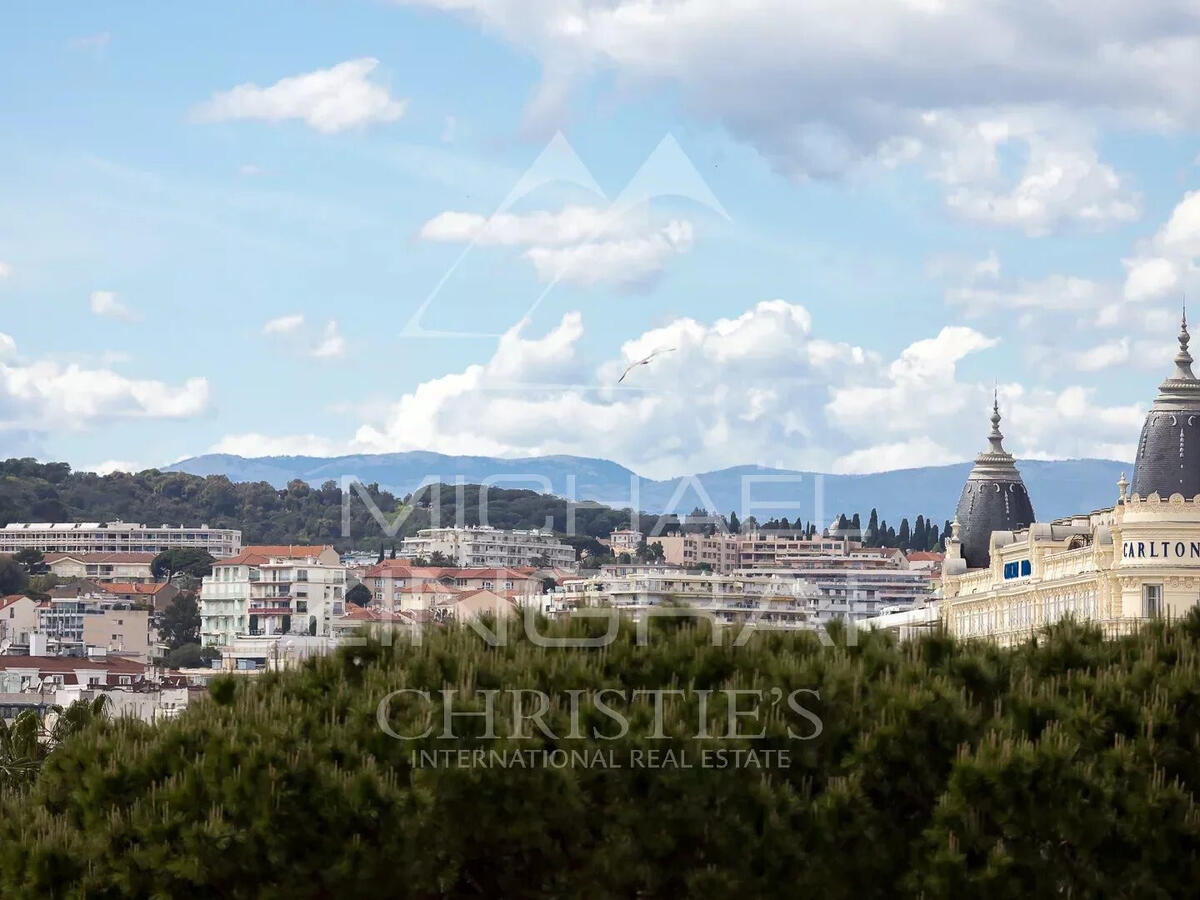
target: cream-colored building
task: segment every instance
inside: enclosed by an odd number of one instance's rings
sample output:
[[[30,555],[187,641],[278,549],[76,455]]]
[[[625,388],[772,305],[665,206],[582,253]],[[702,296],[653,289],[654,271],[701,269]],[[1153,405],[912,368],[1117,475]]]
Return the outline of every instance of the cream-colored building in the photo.
[[[706,563],[717,573],[729,573],[738,567],[740,544],[737,536],[719,533],[708,535],[697,533],[687,533],[677,535],[651,536],[646,539],[648,546],[658,542],[664,550],[664,562],[675,566],[697,567]]]
[[[573,569],[576,564],[575,551],[571,546],[563,543],[549,531],[535,529],[525,530],[507,530],[484,526],[467,526],[420,529],[416,536],[404,538],[402,555],[410,559],[423,558],[428,560],[437,552],[454,566],[476,568],[513,567],[547,564],[552,567]]]
[[[1200,380],[1192,373],[1186,322],[1181,331],[1175,373],[1162,384],[1140,435],[1132,486],[1123,477],[1114,490],[1114,505],[1093,512],[1042,523],[1016,520],[1033,509],[1019,502],[1024,488],[1010,457],[1000,443],[998,412],[994,413],[990,448],[981,454],[961,499],[943,565],[941,617],[950,632],[959,636],[987,638],[1005,644],[1019,642],[1038,629],[1068,617],[1095,622],[1110,636],[1129,633],[1155,617],[1181,617],[1200,602]]]
[[[347,572],[332,546],[270,546],[248,546],[238,556],[216,562],[211,575],[203,578],[200,594],[201,642],[204,647],[228,647],[240,637],[266,637],[275,635],[322,636],[329,634],[331,619],[343,615]]]
[[[215,528],[205,524],[190,527],[164,524],[157,526],[118,521],[109,522],[28,523],[12,522],[0,529],[0,553],[14,554],[24,549],[34,548],[47,553],[157,553],[165,549],[180,548],[204,549],[218,559],[233,556],[240,552],[242,535],[239,529]]]
[[[74,554],[58,553],[45,554],[45,561],[50,573],[63,579],[77,579],[110,580],[125,583],[151,583],[155,580],[152,570],[152,563],[157,554],[150,552],[131,552],[127,553],[78,553]]]
[[[28,645],[30,633],[36,630],[38,621],[37,602],[24,595],[13,595],[0,598],[0,651],[4,651],[15,645]]]
[[[664,568],[631,573],[624,576],[597,575],[590,578],[568,579],[552,593],[549,611],[551,615],[569,615],[576,609],[593,606],[610,606],[636,621],[667,608],[688,608],[721,624],[752,622],[763,628],[812,629],[817,625],[816,608],[820,593],[804,582],[765,575],[746,577]]]

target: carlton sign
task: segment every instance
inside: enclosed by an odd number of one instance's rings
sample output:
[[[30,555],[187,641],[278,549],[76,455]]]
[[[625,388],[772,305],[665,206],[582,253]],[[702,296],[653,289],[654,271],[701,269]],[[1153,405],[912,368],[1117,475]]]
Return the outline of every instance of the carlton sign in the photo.
[[[1200,565],[1200,540],[1163,540],[1124,540],[1122,546],[1122,554],[1123,562],[1187,562]]]

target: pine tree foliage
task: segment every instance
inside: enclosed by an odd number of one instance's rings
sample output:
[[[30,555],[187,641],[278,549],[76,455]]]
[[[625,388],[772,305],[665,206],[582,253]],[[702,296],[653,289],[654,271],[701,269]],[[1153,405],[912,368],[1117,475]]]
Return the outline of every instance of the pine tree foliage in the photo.
[[[812,635],[760,631],[746,646],[713,645],[707,627],[674,622],[652,630],[651,646],[638,647],[630,628],[602,649],[547,649],[511,630],[506,646],[491,648],[471,630],[439,629],[417,645],[351,647],[292,672],[213,682],[210,699],[158,727],[127,720],[93,721],[52,752],[34,781],[0,795],[0,896],[17,898],[248,897],[821,897],[826,898],[1193,897],[1200,872],[1200,613],[1108,642],[1093,628],[1066,622],[1009,651],[936,633],[903,645],[881,633],[861,634],[851,647],[839,633],[829,648]],[[562,698],[569,689],[813,689],[823,729],[815,740],[793,740],[780,708],[764,704],[763,739],[696,739],[697,694],[668,703],[664,741],[650,739],[650,706],[634,707],[629,734],[614,740],[516,736],[509,702],[497,703],[498,739],[485,740],[479,720],[458,719],[456,741],[439,740],[440,718],[410,694],[394,699],[384,721],[400,735],[436,728],[427,739],[395,740],[376,721],[379,699],[400,688],[459,691],[461,710],[482,710],[481,689],[537,688]],[[788,749],[791,767],[706,769],[426,767],[414,765],[413,751],[446,749],[610,749],[619,758],[636,748],[670,748],[695,755],[703,748]],[[545,626],[553,634],[603,634],[604,623],[588,620]],[[556,702],[545,720],[560,737],[571,732],[568,704]],[[727,710],[716,692],[706,712],[711,734],[722,734]],[[613,723],[583,705],[580,730],[613,733]]]

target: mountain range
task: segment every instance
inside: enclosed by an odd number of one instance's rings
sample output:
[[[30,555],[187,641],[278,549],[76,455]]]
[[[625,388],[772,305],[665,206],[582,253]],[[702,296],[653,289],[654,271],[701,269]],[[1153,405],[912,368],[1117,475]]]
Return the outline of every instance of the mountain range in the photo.
[[[724,512],[751,513],[760,521],[783,516],[827,524],[839,513],[867,515],[871,508],[897,526],[901,517],[922,514],[938,522],[951,518],[971,462],[854,475],[824,474],[745,465],[668,479],[644,479],[628,468],[604,459],[562,455],[510,459],[479,456],[453,456],[423,451],[331,457],[277,456],[252,458],[223,454],[208,454],[186,459],[162,469],[201,475],[224,475],[233,481],[266,481],[279,488],[298,478],[316,487],[329,479],[340,483],[346,477],[369,484],[373,482],[401,496],[428,482],[486,484],[507,488],[522,488],[620,507],[633,506],[643,511],[690,513],[695,507]],[[1122,473],[1133,473],[1130,464],[1100,459],[1020,460],[1018,464],[1040,522],[1111,505],[1117,499],[1116,483]]]

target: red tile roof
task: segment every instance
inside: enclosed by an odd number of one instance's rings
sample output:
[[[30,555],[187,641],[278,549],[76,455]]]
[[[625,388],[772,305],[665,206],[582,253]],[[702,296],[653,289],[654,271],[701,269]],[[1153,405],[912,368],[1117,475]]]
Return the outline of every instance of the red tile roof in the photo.
[[[944,561],[945,555],[942,553],[927,551],[914,551],[907,554],[907,559],[911,561],[934,561],[939,562]]]
[[[101,659],[92,659],[58,656],[0,656],[0,669],[34,669],[55,674],[63,674],[81,669],[117,671],[123,674],[144,673],[148,667],[145,663],[124,657],[114,655]]]
[[[119,552],[77,553],[57,552],[44,554],[44,559],[47,564],[70,558],[88,564],[115,563],[151,563],[157,554],[150,552]]]
[[[25,595],[21,595],[7,595],[0,599],[0,610],[2,610],[22,599],[26,599]]]
[[[307,559],[314,559],[327,550],[333,549],[330,545],[317,546],[293,545],[254,545],[244,547],[239,555],[233,557],[217,560],[214,565],[226,566],[231,565],[258,565],[268,562],[270,558]]]
[[[143,584],[106,581],[99,581],[100,585],[109,592],[121,594],[133,594],[153,596],[173,586],[167,583],[159,583]]]
[[[433,579],[445,576],[457,578],[490,578],[527,579],[532,577],[537,570],[531,567],[491,568],[434,567],[430,566],[419,567],[390,560],[369,568],[363,577],[422,578]]]

